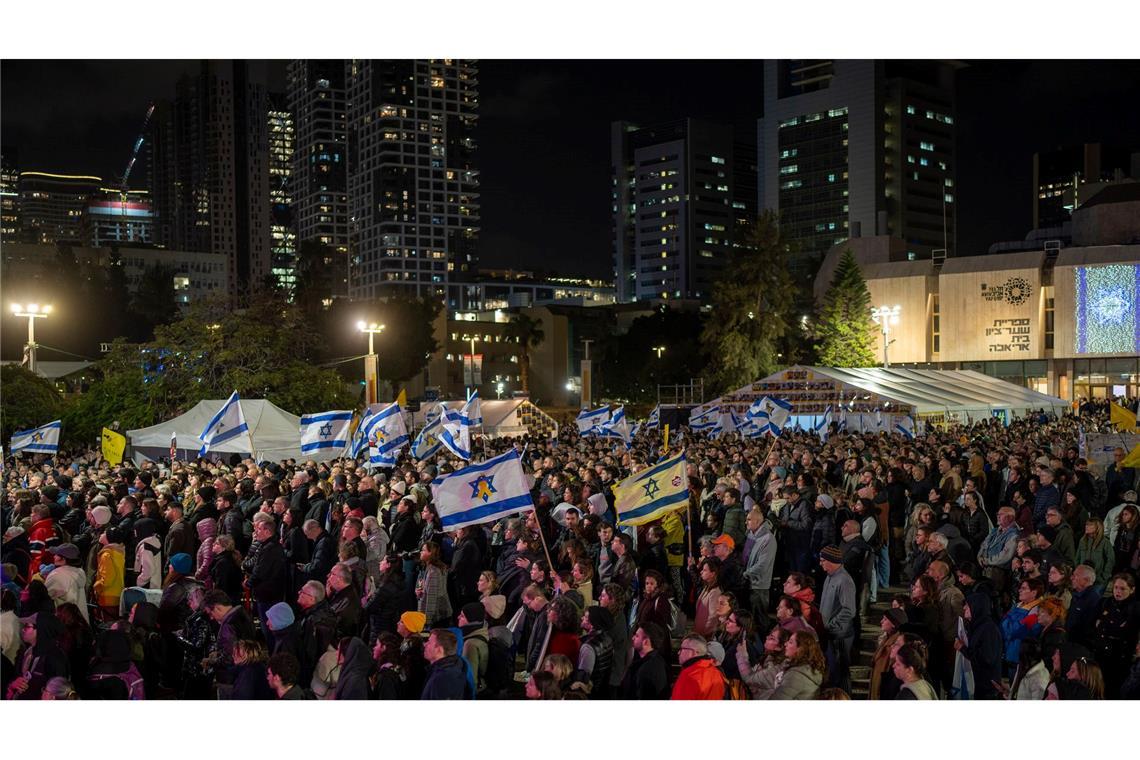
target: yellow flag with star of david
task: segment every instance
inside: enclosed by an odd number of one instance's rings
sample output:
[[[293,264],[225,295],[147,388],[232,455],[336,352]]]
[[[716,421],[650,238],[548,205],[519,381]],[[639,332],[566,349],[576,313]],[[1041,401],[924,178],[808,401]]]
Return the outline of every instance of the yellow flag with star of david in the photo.
[[[669,512],[685,508],[689,497],[685,455],[681,454],[676,457],[661,462],[622,481],[614,488],[615,502],[619,525],[638,526],[657,520]]]

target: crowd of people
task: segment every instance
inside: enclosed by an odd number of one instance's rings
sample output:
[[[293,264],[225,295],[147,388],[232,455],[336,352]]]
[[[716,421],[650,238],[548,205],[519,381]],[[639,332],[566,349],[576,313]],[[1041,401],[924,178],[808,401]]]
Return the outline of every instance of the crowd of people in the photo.
[[[1104,472],[1094,472],[1078,450],[1081,425],[1096,426],[1098,410],[1084,410],[1085,417],[1036,415],[1004,424],[996,419],[906,436],[832,430],[827,438],[788,429],[779,438],[705,437],[681,428],[665,450],[658,430],[640,432],[631,443],[579,436],[571,422],[553,439],[477,440],[475,450],[493,455],[514,446],[532,479],[535,509],[492,523],[445,531],[429,484],[466,464],[444,455],[417,462],[405,452],[395,468],[372,471],[351,458],[319,462],[196,461],[109,465],[93,451],[7,460],[3,478],[2,692],[5,699],[846,699],[864,692],[870,699],[1116,699],[1140,697],[1139,521],[1135,469],[1123,466],[1123,448]],[[637,529],[620,526],[612,486],[680,450],[686,454],[690,499],[684,507]],[[856,665],[871,630],[881,631],[864,668]]]

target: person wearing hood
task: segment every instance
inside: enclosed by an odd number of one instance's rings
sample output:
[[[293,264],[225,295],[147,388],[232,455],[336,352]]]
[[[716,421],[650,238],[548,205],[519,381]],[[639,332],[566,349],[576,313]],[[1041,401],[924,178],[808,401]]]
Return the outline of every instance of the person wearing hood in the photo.
[[[975,690],[971,698],[980,700],[998,699],[1000,695],[993,683],[1000,682],[1003,647],[1001,632],[993,618],[990,597],[984,593],[972,593],[964,600],[962,616],[966,623],[966,639],[956,638],[953,646],[970,662],[974,674]]]
[[[21,638],[27,646],[18,667],[18,676],[9,684],[6,699],[40,700],[44,688],[49,680],[54,677],[68,678],[70,674],[68,658],[59,645],[59,638],[64,632],[63,625],[52,612],[41,612],[21,620]]]
[[[217,521],[212,518],[205,518],[196,522],[195,527],[199,542],[196,556],[194,577],[201,582],[206,583],[211,579],[210,568],[213,558],[213,545],[217,532]]]
[[[133,567],[136,574],[136,585],[142,588],[153,589],[160,589],[162,585],[162,544],[156,533],[156,522],[149,518],[143,518],[134,523],[133,527],[135,540],[135,559]]]
[[[808,700],[817,698],[823,682],[826,669],[826,662],[817,638],[806,632],[798,631],[789,636],[784,648],[785,661],[783,673],[778,675],[776,686],[769,699],[776,700]]]
[[[708,651],[708,643],[704,637],[694,634],[684,639],[678,652],[678,658],[681,669],[670,696],[670,700],[723,700],[727,683]]]
[[[87,606],[86,586],[87,582],[86,574],[78,565],[81,556],[78,547],[70,543],[58,545],[53,552],[54,569],[45,580],[45,586],[57,606],[70,602],[76,606],[85,621],[90,622]]]
[[[801,617],[816,631],[817,635],[823,635],[825,631],[823,620],[818,607],[815,603],[815,591],[810,587],[808,578],[804,573],[792,572],[785,579],[782,587],[784,594],[791,597],[799,603],[801,612]]]
[[[484,606],[479,602],[471,602],[463,606],[456,622],[463,635],[462,656],[470,666],[475,679],[477,693],[481,693],[486,688],[486,678],[489,655],[488,629],[486,623]]]
[[[112,526],[102,533],[99,540],[102,547],[98,555],[97,571],[92,590],[97,603],[107,619],[118,618],[120,599],[124,588],[125,558],[122,531]]]
[[[99,699],[146,700],[143,677],[131,659],[130,653],[131,647],[128,635],[122,630],[110,629],[103,632],[97,640],[95,657],[88,677],[85,697]]]
[[[466,672],[467,668],[458,653],[458,639],[452,631],[441,629],[432,630],[423,648],[424,659],[430,664],[420,700],[469,700],[474,698]]]
[[[270,607],[266,613],[266,624],[270,634],[271,648],[269,652],[270,656],[282,653],[288,653],[299,659],[300,655],[300,625],[296,622],[294,613],[290,605],[284,602],[280,602]]]

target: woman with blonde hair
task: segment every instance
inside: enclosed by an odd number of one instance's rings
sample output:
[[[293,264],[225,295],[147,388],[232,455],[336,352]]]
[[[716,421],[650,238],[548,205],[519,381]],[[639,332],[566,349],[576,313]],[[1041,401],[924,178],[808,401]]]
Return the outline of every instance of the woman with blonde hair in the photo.
[[[784,648],[785,666],[782,674],[778,675],[776,687],[769,698],[775,700],[796,700],[815,699],[818,695],[826,673],[826,663],[817,638],[803,631],[797,631],[789,636]]]
[[[1104,522],[1100,518],[1091,517],[1085,521],[1084,532],[1078,544],[1075,561],[1076,565],[1086,564],[1095,571],[1096,577],[1094,584],[1099,587],[1106,583],[1112,572],[1113,565],[1115,561],[1115,554],[1112,544],[1106,536]]]
[[[234,684],[228,698],[238,700],[266,700],[275,698],[275,693],[268,687],[266,668],[268,654],[263,644],[253,640],[244,639],[236,642],[233,650],[234,672]]]

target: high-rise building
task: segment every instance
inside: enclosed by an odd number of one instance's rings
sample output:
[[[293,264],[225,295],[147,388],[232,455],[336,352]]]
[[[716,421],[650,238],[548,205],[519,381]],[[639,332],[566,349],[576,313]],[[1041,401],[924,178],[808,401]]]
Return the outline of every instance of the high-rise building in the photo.
[[[444,298],[449,278],[462,278],[475,267],[480,215],[474,133],[478,113],[477,62],[468,60],[436,59],[432,60],[353,60],[348,63],[348,191],[350,214],[350,260],[349,293],[352,297],[378,297],[397,292]]]
[[[19,176],[17,158],[14,150],[4,145],[0,150],[0,242],[9,243],[18,241],[20,226],[18,196]]]
[[[740,225],[755,219],[756,179],[743,179],[743,187],[736,187],[742,170],[755,169],[755,150],[746,148],[738,155],[732,127],[688,119],[657,125],[641,127],[623,121],[611,124],[611,171],[615,283],[619,302],[677,298],[707,301],[711,296],[712,285],[725,262]]]
[[[260,64],[242,61],[204,61],[198,73],[179,80],[174,101],[160,103],[151,122],[149,148],[151,156],[150,187],[157,219],[156,243],[177,250],[220,253],[226,256],[231,297],[257,290],[271,273],[271,222],[270,218],[267,98]]]
[[[1118,181],[1130,175],[1131,152],[1121,147],[1104,145],[1100,143],[1086,143],[1081,145],[1060,147],[1047,151],[1035,153],[1033,159],[1033,225],[1034,229],[1059,227],[1071,219],[1072,212],[1078,204],[1079,188],[1085,185]]]
[[[84,175],[68,175],[34,171],[19,172],[17,187],[18,196],[17,200],[20,218],[20,241],[32,243],[79,242],[82,238],[83,217],[89,198],[98,191],[102,181],[99,177]]]
[[[903,239],[910,258],[927,258],[937,248],[953,254],[955,235],[955,107],[952,63],[867,60],[782,60],[764,62],[764,116],[758,124],[759,208],[779,211],[783,235],[799,247],[790,264],[797,274],[813,275],[823,256],[834,243],[859,235],[885,234]]]
[[[295,122],[285,94],[271,93],[268,98],[267,126],[269,149],[268,155],[269,181],[271,255],[271,272],[274,280],[288,291],[292,290],[296,281],[296,235],[292,223],[292,199],[293,187],[292,178],[295,142]]]
[[[154,216],[148,191],[132,190],[125,192],[109,188],[101,187],[88,198],[81,226],[81,236],[85,246],[95,247],[124,244],[149,245],[154,242]]]
[[[346,61],[338,60],[292,60],[287,67],[288,103],[293,116],[295,134],[291,186],[291,216],[297,241],[316,241],[329,248],[333,260],[328,263],[336,273],[333,284],[333,295],[343,296],[348,294],[348,271],[349,221],[347,186],[347,92],[345,84]]]

